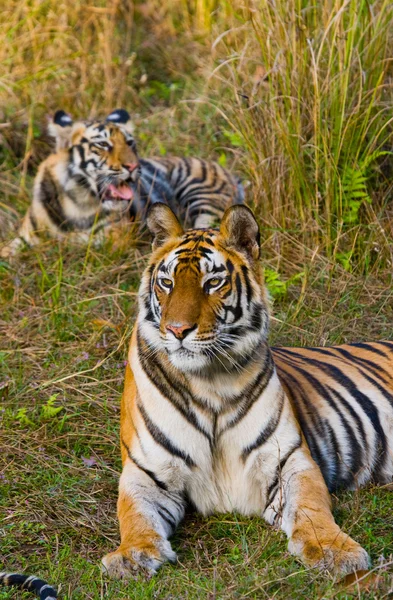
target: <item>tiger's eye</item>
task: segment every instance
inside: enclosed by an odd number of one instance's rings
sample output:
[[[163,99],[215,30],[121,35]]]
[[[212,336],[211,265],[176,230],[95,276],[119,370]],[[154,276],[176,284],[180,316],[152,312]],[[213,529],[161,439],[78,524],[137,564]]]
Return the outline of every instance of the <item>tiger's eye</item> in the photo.
[[[160,278],[159,282],[160,284],[161,285],[165,287],[170,288],[172,287],[172,280],[168,278]]]
[[[105,150],[109,150],[111,147],[111,146],[108,142],[102,141],[100,142],[96,142],[98,143],[94,144],[97,148]]]
[[[219,278],[213,278],[209,280],[208,283],[210,287],[215,287],[221,283],[221,279]]]

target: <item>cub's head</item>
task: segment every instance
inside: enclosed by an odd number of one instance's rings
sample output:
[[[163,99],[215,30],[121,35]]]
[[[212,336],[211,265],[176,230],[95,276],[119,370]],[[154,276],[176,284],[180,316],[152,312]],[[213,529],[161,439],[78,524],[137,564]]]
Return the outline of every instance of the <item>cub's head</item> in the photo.
[[[110,210],[122,209],[133,199],[133,192],[132,188],[140,175],[140,167],[135,140],[132,134],[133,126],[128,112],[123,109],[114,110],[104,121],[73,121],[71,117],[63,111],[57,111],[48,127],[49,134],[56,139],[56,151],[67,150],[69,159],[68,166],[68,174],[72,180],[71,184],[80,185],[87,189]]]
[[[152,257],[142,279],[140,294],[140,313],[138,321],[141,334],[152,349],[165,351],[173,365],[182,371],[200,373],[211,369],[237,371],[265,343],[268,331],[268,309],[260,264],[259,229],[253,213],[243,205],[231,206],[225,213],[219,230],[209,229],[183,230],[178,220],[167,205],[159,203],[152,206],[148,214],[147,223],[150,231],[154,237]]]

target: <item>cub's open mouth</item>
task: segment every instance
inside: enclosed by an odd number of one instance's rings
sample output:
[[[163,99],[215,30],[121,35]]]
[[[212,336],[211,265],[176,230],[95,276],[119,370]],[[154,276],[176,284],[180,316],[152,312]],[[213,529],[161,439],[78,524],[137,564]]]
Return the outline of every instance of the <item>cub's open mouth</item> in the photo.
[[[121,183],[118,185],[110,184],[107,188],[104,193],[103,200],[126,200],[128,201],[132,199],[133,195],[132,189],[125,183]]]

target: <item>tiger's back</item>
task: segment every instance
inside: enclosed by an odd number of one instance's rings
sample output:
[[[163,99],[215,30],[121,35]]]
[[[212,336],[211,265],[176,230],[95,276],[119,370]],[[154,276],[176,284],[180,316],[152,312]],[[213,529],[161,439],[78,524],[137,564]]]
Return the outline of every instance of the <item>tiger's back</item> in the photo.
[[[244,203],[244,190],[240,180],[226,169],[214,162],[192,157],[162,157],[164,158],[141,159],[141,176],[137,186],[138,194],[137,198],[144,210],[151,204],[158,202],[166,202],[188,227],[195,228],[208,228],[219,222],[226,208],[233,204]]]
[[[274,360],[280,380],[291,402],[313,457],[319,466],[331,491],[340,488],[355,488],[371,479],[384,484],[393,478],[393,342],[381,342],[349,344],[340,346],[307,348],[272,348]]]

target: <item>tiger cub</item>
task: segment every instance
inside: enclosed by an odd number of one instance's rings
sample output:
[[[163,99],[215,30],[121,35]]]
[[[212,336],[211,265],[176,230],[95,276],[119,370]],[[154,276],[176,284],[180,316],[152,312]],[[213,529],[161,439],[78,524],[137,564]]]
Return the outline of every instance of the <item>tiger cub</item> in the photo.
[[[56,139],[56,150],[40,166],[35,180],[32,203],[19,230],[18,237],[0,251],[0,256],[6,258],[15,254],[25,244],[32,246],[39,243],[39,233],[43,231],[60,240],[66,234],[76,241],[87,242],[93,233],[95,243],[101,243],[113,225],[122,218],[144,220],[147,206],[158,201],[167,202],[176,213],[187,225],[195,227],[207,227],[220,220],[225,209],[233,203],[243,202],[244,197],[243,188],[239,180],[218,164],[200,159],[171,157],[152,159],[139,159],[130,116],[124,109],[116,109],[103,121],[74,121],[63,111],[58,111],[49,125],[49,134]]]
[[[60,239],[66,234],[71,234],[75,241],[87,242],[92,232],[97,233],[112,223],[112,215],[126,214],[132,198],[132,186],[139,176],[140,168],[130,117],[126,111],[120,110],[111,113],[104,122],[73,121],[64,111],[58,111],[49,125],[49,132],[56,140],[56,151],[43,161],[35,178],[32,202],[24,218],[16,239],[2,249],[1,256],[5,258],[16,253],[25,244],[32,246],[39,243],[39,233],[44,231],[55,237]]]
[[[272,354],[268,344],[269,322],[266,291],[260,263],[259,228],[251,211],[243,205],[227,208],[219,230],[184,230],[168,206],[156,203],[148,212],[147,225],[154,237],[153,253],[142,278],[139,296],[139,312],[130,344],[122,401],[120,433],[123,469],[119,487],[118,512],[121,542],[118,549],[102,558],[105,571],[116,579],[131,576],[139,569],[153,573],[165,562],[177,558],[168,540],[182,519],[188,499],[202,514],[236,511],[245,515],[259,515],[282,529],[289,538],[289,550],[309,566],[326,568],[341,574],[368,568],[368,553],[337,526],[332,516],[330,498],[324,475],[330,486],[334,472],[341,483],[351,484],[351,478],[344,479],[345,469],[356,468],[347,447],[350,440],[346,422],[364,448],[358,458],[363,484],[377,466],[385,480],[393,475],[393,414],[388,377],[393,364],[384,349],[375,347],[376,356],[381,351],[386,358],[383,371],[373,367],[373,383],[364,361],[353,358],[351,376],[361,376],[362,391],[332,367],[322,366],[320,352],[308,353],[299,361],[294,348]],[[315,367],[320,368],[321,384],[328,391],[330,402],[321,400],[322,391],[310,376]],[[275,359],[286,362],[283,387],[275,367]],[[301,366],[307,373],[301,372],[302,388],[296,389]],[[379,456],[377,448],[384,448],[384,454]],[[310,368],[306,364],[311,353]]]

